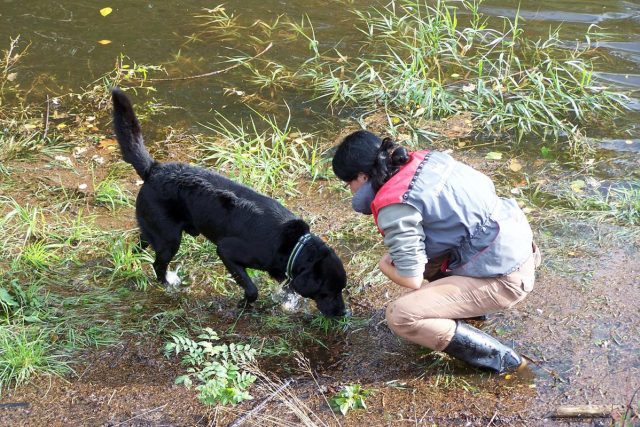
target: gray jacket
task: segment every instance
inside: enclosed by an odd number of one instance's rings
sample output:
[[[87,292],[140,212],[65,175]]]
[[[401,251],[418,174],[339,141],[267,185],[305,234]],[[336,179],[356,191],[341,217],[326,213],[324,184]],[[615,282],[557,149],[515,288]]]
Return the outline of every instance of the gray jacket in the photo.
[[[400,199],[402,204],[392,203],[377,207],[379,227],[385,236],[385,244],[389,249],[400,274],[414,276],[422,273],[427,258],[433,258],[448,254],[449,258],[448,268],[456,275],[475,277],[491,277],[509,274],[525,262],[532,254],[532,231],[524,214],[513,199],[505,199],[497,196],[492,182],[487,176],[441,152],[429,152],[419,164]],[[402,251],[409,252],[409,259],[402,259]],[[405,179],[399,174],[391,178]],[[385,191],[386,183],[378,193]],[[398,187],[398,181],[393,186]]]

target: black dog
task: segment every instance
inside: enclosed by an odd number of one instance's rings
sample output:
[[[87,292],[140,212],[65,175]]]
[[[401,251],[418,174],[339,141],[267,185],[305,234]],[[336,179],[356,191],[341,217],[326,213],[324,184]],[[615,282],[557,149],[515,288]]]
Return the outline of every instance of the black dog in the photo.
[[[176,274],[166,269],[179,248],[183,231],[193,236],[201,234],[217,245],[217,254],[236,282],[244,289],[245,295],[242,303],[253,303],[257,298],[258,290],[244,269],[249,268],[265,271],[278,281],[290,279],[292,289],[304,297],[313,299],[322,313],[329,316],[341,316],[346,312],[341,290],[346,286],[346,274],[342,263],[333,250],[318,237],[309,233],[309,225],[273,199],[209,170],[179,163],[159,163],[153,160],[144,146],[140,124],[126,95],[118,88],[112,90],[114,128],[124,160],[131,164],[144,182],[136,199],[136,216],[141,232],[141,242],[143,246],[150,244],[156,253],[154,269],[158,279],[166,286],[180,284]]]

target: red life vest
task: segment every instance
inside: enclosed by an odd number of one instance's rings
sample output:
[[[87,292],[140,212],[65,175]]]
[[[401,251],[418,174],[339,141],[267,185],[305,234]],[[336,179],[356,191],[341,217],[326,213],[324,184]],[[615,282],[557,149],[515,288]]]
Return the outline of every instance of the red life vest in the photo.
[[[371,204],[371,208],[375,222],[381,234],[385,235],[378,225],[378,214],[381,209],[388,205],[403,202],[403,197],[408,189],[420,163],[422,162],[429,152],[427,149],[420,151],[409,153],[410,160],[378,190],[374,199]]]

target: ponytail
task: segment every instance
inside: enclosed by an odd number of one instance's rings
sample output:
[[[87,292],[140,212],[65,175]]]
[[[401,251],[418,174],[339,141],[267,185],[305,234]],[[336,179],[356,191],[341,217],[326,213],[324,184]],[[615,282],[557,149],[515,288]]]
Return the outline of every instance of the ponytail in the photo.
[[[392,138],[386,136],[382,141],[373,166],[369,174],[371,184],[375,192],[376,192],[404,165],[410,161],[409,153],[405,148],[395,143]]]

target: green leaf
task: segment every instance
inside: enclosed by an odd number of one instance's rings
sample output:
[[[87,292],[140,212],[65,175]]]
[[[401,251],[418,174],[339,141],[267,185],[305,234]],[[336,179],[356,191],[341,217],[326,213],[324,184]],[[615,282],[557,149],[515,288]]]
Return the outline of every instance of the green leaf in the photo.
[[[501,160],[503,154],[500,152],[490,152],[486,154],[485,158],[489,160]]]
[[[13,298],[5,288],[0,288],[0,304],[13,307],[19,306],[19,305]]]
[[[541,154],[543,158],[547,159],[551,157],[551,151],[548,147],[544,146],[542,147],[541,148]]]
[[[581,180],[575,180],[571,182],[570,187],[573,192],[578,193],[582,192],[584,188],[586,185],[585,181]]]
[[[341,413],[346,416],[349,410],[349,406],[350,406],[348,402],[344,402],[346,403],[341,404],[339,408]]]

